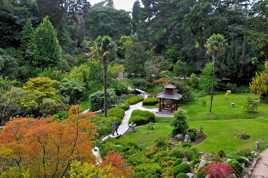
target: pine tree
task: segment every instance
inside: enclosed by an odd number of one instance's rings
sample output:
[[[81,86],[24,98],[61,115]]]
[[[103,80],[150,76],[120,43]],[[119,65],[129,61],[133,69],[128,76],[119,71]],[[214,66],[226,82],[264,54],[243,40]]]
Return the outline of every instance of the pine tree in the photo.
[[[36,29],[33,35],[33,52],[34,66],[42,69],[50,67],[55,67],[61,62],[62,56],[62,51],[61,47],[57,38],[57,35],[54,28],[52,24],[49,20],[48,17],[45,17],[42,22]]]
[[[24,57],[29,63],[32,59],[32,50],[33,46],[32,45],[32,41],[34,30],[33,26],[32,25],[31,19],[27,19],[26,23],[23,28],[21,35],[22,35],[21,40],[21,49],[23,52]]]

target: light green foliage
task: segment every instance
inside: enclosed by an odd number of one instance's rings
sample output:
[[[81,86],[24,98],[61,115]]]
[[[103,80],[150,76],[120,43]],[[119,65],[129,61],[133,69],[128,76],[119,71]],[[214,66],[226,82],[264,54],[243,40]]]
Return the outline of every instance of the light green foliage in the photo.
[[[129,105],[133,105],[138,103],[142,101],[143,101],[144,98],[141,96],[133,96],[129,97],[126,101]]]
[[[76,161],[75,161],[71,164],[71,168],[69,172],[70,176],[70,178],[89,178],[93,177],[110,178],[116,178],[109,172],[112,170],[106,168],[106,169],[99,167],[94,166],[93,164],[87,163],[83,163]]]
[[[155,122],[155,115],[152,113],[148,111],[136,110],[135,109],[132,113],[131,117],[129,122],[131,123],[135,123],[137,125],[143,125],[151,122]]]
[[[36,77],[31,79],[24,84],[23,89],[25,89],[25,90],[37,93],[43,97],[46,98],[59,99],[59,97],[57,93],[57,89],[58,85],[57,81],[51,79],[46,77]]]
[[[122,108],[118,107],[113,107],[115,108],[112,108],[108,110],[108,116],[109,118],[113,118],[113,121],[115,121],[117,125],[118,123],[118,126],[121,122],[125,114],[125,112]]]
[[[145,100],[144,98],[143,105],[146,106],[154,106],[158,103],[158,99],[156,98],[146,98]]]
[[[212,76],[213,74],[212,75],[213,71],[213,64],[211,63],[207,63],[205,67],[203,68],[202,73],[200,77],[200,87],[205,93],[209,93],[209,92],[213,78]]]
[[[12,178],[10,177],[15,178],[31,178],[29,172],[25,170],[22,170],[18,168],[14,167],[9,167],[8,169],[0,173],[0,178],[10,178],[8,177]]]
[[[257,73],[256,76],[255,76],[250,84],[250,90],[254,93],[258,95],[263,98],[265,98],[268,94],[268,83],[267,85],[268,79],[268,62],[265,63],[265,68],[262,73]]]
[[[184,111],[180,110],[178,111],[174,114],[174,116],[175,120],[172,123],[173,128],[172,133],[173,137],[174,136],[178,134],[186,134],[186,132],[188,128],[189,127],[187,122],[187,118]]]
[[[34,33],[33,36],[33,65],[40,68],[55,67],[57,67],[57,65],[61,64],[62,60],[62,50],[59,44],[56,33],[53,26],[49,20],[47,16],[46,18],[44,18],[42,23],[36,28]]]
[[[67,79],[72,80],[79,81],[83,83],[84,87],[88,90],[89,94],[101,89],[102,76],[102,72],[101,65],[100,61],[94,60],[91,61],[85,64],[83,64],[78,67],[74,67],[66,77]]]
[[[223,35],[219,34],[214,34],[212,35],[208,38],[208,39],[206,43],[206,47],[209,55],[216,57],[216,58],[223,54],[225,46],[225,39]]]

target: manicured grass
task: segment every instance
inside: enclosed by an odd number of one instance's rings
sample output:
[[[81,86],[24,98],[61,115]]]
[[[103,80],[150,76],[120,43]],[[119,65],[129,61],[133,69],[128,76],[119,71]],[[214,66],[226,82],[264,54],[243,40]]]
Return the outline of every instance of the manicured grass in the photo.
[[[262,147],[268,146],[268,104],[260,104],[257,114],[249,114],[245,112],[244,107],[248,97],[255,96],[250,94],[232,94],[226,97],[223,94],[215,96],[213,114],[208,113],[208,104],[203,106],[202,101],[205,100],[209,103],[209,96],[199,98],[195,101],[187,105],[183,106],[183,108],[187,113],[189,119],[188,123],[191,128],[198,128],[202,127],[207,137],[203,142],[197,145],[193,145],[200,151],[207,152],[216,152],[223,150],[227,153],[232,153],[237,151],[255,148],[255,144],[257,140],[261,141]],[[170,125],[172,118],[157,118],[157,122],[153,125],[154,129],[150,129],[150,126],[146,125],[138,127],[134,133],[130,133],[116,140],[111,140],[112,142],[116,142],[116,144],[123,145],[130,143],[134,143],[142,148],[144,148],[152,144],[156,139],[169,139],[171,134],[172,126]],[[244,133],[250,135],[250,139],[244,140],[239,139],[239,134]],[[230,106],[231,101],[235,103],[235,107]]]
[[[171,127],[170,123],[172,118],[157,118],[156,121],[156,123],[150,124],[145,125],[137,127],[135,132],[129,133],[128,134],[123,136],[118,139],[109,140],[116,144],[123,145],[125,145],[133,143],[137,145],[142,148],[146,148],[147,146],[151,145],[158,139],[162,139],[166,140],[169,139],[171,132],[172,127]]]
[[[247,100],[248,97],[257,97],[251,94],[231,94],[227,96],[223,94],[220,95],[216,95],[214,98],[213,107],[213,112],[211,113],[208,112],[209,110],[210,97],[209,96],[197,98],[195,101],[182,107],[187,113],[187,116],[188,114],[190,120],[218,120],[225,119],[223,120],[232,119],[247,119],[267,116],[268,119],[268,105],[261,104],[258,109],[259,113],[257,114],[249,114],[245,112],[245,107]],[[232,108],[231,103],[235,103],[233,107]]]
[[[247,119],[229,120],[197,121],[191,121],[190,126],[194,128],[198,128],[202,127],[207,136],[207,138],[201,143],[194,146],[201,151],[208,152],[217,152],[223,149],[227,153],[243,150],[250,149],[255,149],[255,144],[257,140],[261,141],[262,145],[268,145],[268,118],[266,119]],[[239,133],[245,133],[251,136],[249,140],[243,140],[239,139]]]

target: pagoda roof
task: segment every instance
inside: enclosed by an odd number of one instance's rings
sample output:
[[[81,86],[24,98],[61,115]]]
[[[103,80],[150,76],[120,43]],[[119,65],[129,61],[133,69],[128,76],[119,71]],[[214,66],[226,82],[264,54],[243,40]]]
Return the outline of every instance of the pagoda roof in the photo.
[[[166,99],[177,100],[181,100],[182,99],[182,95],[177,93],[170,94],[165,92],[162,92],[158,94],[157,97],[157,98]]]

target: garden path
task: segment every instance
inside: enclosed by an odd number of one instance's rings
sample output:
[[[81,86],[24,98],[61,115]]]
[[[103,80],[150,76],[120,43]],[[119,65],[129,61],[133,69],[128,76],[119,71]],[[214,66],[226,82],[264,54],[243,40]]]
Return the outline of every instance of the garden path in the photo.
[[[171,115],[167,113],[159,113],[158,108],[153,108],[151,109],[143,107],[142,101],[138,103],[133,105],[130,105],[128,110],[125,111],[125,114],[120,125],[119,126],[117,132],[118,130],[118,135],[113,134],[113,133],[102,138],[102,142],[103,142],[110,138],[116,138],[125,134],[126,134],[129,128],[129,120],[133,111],[138,109],[140,110],[149,111],[153,113],[158,117],[170,117]],[[96,163],[99,164],[103,161],[102,160],[99,148],[98,147],[94,147],[94,149],[92,149],[92,153],[94,154],[97,159]],[[137,89],[135,90],[142,94],[139,94],[145,98],[148,98],[149,94],[144,91]],[[90,110],[87,110],[82,113],[85,113],[89,111]]]
[[[261,157],[256,166],[254,169],[252,177],[257,178],[268,178],[268,149],[264,150],[260,155],[260,157]]]

